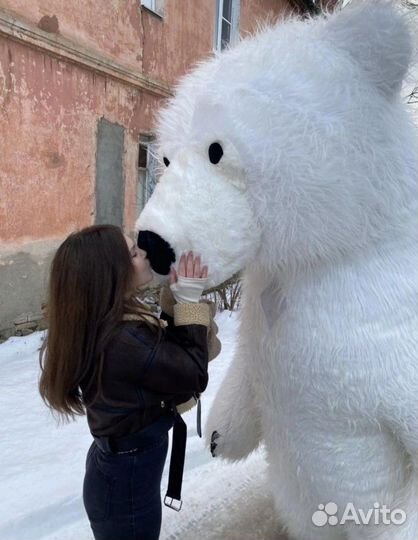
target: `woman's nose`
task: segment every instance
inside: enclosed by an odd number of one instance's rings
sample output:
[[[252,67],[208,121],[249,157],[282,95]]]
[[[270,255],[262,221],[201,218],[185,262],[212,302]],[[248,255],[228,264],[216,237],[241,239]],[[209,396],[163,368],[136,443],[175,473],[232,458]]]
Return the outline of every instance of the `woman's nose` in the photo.
[[[138,249],[139,251],[141,256],[145,259],[147,257],[147,253],[146,251],[139,248]]]

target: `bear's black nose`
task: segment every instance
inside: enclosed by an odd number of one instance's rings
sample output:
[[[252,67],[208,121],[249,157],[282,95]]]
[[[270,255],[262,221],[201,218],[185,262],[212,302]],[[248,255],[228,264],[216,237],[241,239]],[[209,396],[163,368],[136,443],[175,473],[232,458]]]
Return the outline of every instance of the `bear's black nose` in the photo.
[[[152,269],[157,273],[161,275],[168,275],[170,271],[171,265],[176,259],[174,251],[168,242],[155,233],[150,231],[140,231],[138,235],[137,244],[139,248],[147,252],[147,256],[150,261]]]

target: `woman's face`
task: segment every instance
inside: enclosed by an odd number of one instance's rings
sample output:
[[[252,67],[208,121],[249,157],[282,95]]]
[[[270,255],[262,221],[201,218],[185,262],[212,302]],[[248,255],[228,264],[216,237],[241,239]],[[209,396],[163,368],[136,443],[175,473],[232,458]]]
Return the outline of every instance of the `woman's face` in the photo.
[[[150,263],[147,258],[147,253],[136,246],[132,240],[126,235],[124,235],[130,254],[134,270],[135,275],[134,280],[133,289],[141,287],[152,281],[153,275]]]

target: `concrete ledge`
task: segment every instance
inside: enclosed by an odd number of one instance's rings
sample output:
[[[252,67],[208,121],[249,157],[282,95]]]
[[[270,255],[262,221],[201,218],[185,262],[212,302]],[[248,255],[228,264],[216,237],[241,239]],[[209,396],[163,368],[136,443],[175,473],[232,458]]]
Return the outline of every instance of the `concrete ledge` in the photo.
[[[0,339],[15,335],[24,335],[44,327],[42,308],[46,300],[50,263],[55,252],[63,239],[53,239],[23,243],[18,246],[14,245],[0,246]]]
[[[79,46],[68,40],[58,35],[49,33],[16,18],[0,8],[0,37],[1,35],[42,51],[57,58],[80,66],[88,70],[93,71],[127,85],[132,86],[139,90],[161,97],[168,97],[172,95],[172,91],[169,85],[161,81],[149,78],[109,59]]]

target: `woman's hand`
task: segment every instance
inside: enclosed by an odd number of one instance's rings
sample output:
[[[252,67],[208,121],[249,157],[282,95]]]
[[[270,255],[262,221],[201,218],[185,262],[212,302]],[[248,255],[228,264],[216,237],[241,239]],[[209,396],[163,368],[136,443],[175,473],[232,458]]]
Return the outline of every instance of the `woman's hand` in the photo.
[[[201,270],[201,259],[200,255],[193,257],[193,252],[189,251],[186,259],[185,253],[182,254],[180,259],[179,266],[179,276],[185,277],[200,278],[208,278],[208,268],[205,264]],[[170,285],[177,282],[178,278],[177,273],[173,266],[170,271],[169,278],[169,283]]]
[[[175,298],[178,303],[195,303],[199,302],[200,297],[208,283],[208,266],[201,267],[201,260],[200,256],[193,257],[193,253],[191,250],[187,256],[183,253],[179,261],[178,276],[174,268],[170,269],[169,280],[170,288]]]

